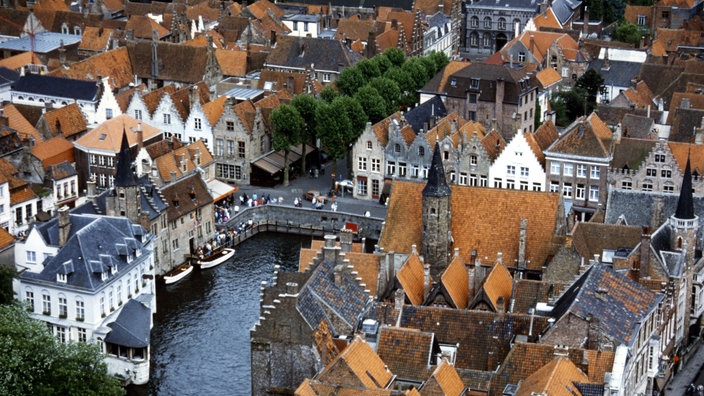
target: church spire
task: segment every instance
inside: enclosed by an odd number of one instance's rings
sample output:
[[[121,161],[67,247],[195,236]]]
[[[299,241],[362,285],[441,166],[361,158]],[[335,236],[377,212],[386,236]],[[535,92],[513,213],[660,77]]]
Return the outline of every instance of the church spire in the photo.
[[[422,193],[424,197],[431,197],[448,196],[451,194],[451,190],[446,180],[445,175],[444,168],[441,156],[439,143],[436,143],[430,168],[428,174],[428,181]]]
[[[690,159],[688,154],[688,156],[679,197],[675,215],[676,218],[681,220],[694,219],[693,199],[692,192],[692,178],[690,166]]]
[[[138,184],[132,168],[132,160],[126,132],[123,128],[123,133],[120,152],[118,153],[114,183],[114,186],[119,187],[123,187],[134,186]]]

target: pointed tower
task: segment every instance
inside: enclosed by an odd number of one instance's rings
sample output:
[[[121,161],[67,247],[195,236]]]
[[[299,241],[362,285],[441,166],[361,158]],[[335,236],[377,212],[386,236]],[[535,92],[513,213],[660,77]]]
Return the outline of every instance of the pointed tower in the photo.
[[[698,228],[698,217],[694,213],[694,208],[692,191],[692,177],[689,157],[688,157],[683,178],[681,189],[675,214],[670,217],[670,224],[671,230],[670,245],[673,250],[677,250],[686,249],[686,262],[690,265],[694,263],[694,253],[697,246],[696,240],[696,236]]]
[[[433,279],[438,280],[447,267],[450,260],[452,249],[451,222],[451,190],[446,180],[441,155],[439,143],[436,143],[426,185],[422,193],[422,248],[421,253],[426,263],[430,265],[430,271]]]
[[[117,156],[116,169],[113,186],[113,189],[106,199],[106,210],[108,215],[117,216],[124,216],[130,219],[134,223],[139,223],[141,210],[140,187],[136,176],[132,167],[132,158],[127,137],[127,132],[123,130],[123,134],[121,144],[121,148]]]

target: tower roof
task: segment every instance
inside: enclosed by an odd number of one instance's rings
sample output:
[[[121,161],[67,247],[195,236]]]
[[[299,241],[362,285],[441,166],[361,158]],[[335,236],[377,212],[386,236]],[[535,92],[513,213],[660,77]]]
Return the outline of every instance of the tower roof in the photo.
[[[693,219],[695,218],[693,206],[692,179],[689,156],[688,157],[683,178],[681,189],[675,214],[675,218],[683,220],[688,219]]]
[[[123,129],[123,134],[121,144],[121,148],[118,154],[116,168],[116,172],[114,182],[114,186],[119,186],[124,187],[137,185],[137,180],[131,167],[132,161],[129,145],[126,132]]]
[[[445,174],[441,156],[439,143],[436,143],[430,168],[428,174],[428,180],[422,194],[425,197],[432,197],[451,196],[451,190],[445,179]]]

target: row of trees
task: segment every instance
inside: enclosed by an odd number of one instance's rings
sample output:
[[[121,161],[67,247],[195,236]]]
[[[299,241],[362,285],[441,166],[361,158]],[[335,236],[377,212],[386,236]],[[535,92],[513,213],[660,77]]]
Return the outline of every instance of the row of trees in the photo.
[[[337,89],[326,87],[317,98],[307,94],[294,96],[290,104],[283,104],[272,112],[270,117],[274,149],[284,151],[284,186],[289,184],[289,152],[291,147],[303,143],[315,144],[318,138],[332,161],[343,157],[351,144],[355,142],[364,129],[367,121],[375,123],[387,117],[397,111],[418,102],[418,91],[450,61],[445,54],[434,52],[424,57],[407,58],[401,49],[391,48],[383,53],[367,59],[363,59],[354,66],[344,69],[336,83]],[[306,172],[304,144],[302,172]]]
[[[51,334],[45,324],[31,318],[26,310],[13,300],[11,284],[15,271],[0,263],[0,395],[77,395],[100,396],[124,395],[125,390],[116,378],[109,375],[101,353],[97,345],[82,343],[74,343],[62,344]]]

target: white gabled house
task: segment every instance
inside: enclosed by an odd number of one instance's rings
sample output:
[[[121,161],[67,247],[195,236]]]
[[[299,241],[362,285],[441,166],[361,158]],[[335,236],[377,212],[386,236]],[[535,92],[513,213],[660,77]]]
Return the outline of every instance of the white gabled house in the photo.
[[[15,244],[16,269],[20,272],[13,282],[14,296],[25,304],[32,317],[45,322],[60,342],[88,342],[98,344],[105,355],[108,372],[136,384],[143,384],[149,381],[150,341],[149,335],[156,306],[154,282],[154,237],[141,226],[132,224],[128,218],[85,214],[70,214],[67,206],[59,209],[59,216],[48,222],[35,225],[29,232],[27,238]]]
[[[86,113],[89,125],[97,125],[122,114],[121,109],[113,93],[111,84],[108,77],[103,77],[101,81],[101,96],[97,104],[94,114]]]
[[[544,149],[557,139],[558,133],[552,122],[548,121],[544,124],[534,133],[529,132],[517,133],[501,152],[489,169],[489,183],[490,187],[521,190],[546,191],[546,178]]]

